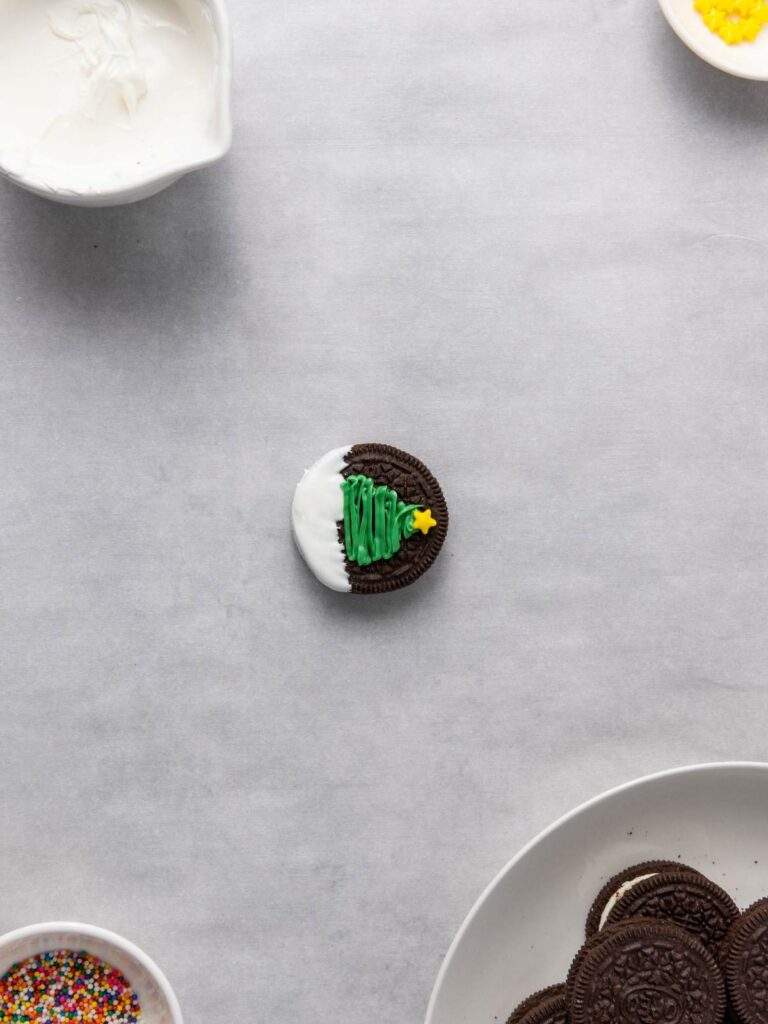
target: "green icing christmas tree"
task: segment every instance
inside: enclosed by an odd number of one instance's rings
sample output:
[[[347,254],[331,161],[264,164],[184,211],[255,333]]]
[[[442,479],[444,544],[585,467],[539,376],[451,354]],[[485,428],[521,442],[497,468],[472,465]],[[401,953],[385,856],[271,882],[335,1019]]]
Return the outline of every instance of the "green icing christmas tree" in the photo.
[[[349,561],[365,566],[377,561],[390,559],[400,550],[402,541],[411,537],[418,528],[425,535],[436,522],[431,517],[431,510],[420,511],[421,506],[403,502],[394,490],[384,485],[377,485],[370,477],[363,475],[352,475],[341,484],[344,496],[344,534],[346,555]]]

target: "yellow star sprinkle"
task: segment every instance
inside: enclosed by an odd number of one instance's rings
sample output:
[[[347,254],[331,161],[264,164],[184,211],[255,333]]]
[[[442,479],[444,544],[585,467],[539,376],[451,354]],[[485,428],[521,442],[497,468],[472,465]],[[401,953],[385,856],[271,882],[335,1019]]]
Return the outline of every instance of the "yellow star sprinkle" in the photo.
[[[753,42],[757,37],[768,20],[768,0],[694,0],[693,6],[701,15],[708,28],[730,46],[745,42]]]
[[[423,511],[419,510],[415,510],[413,514],[412,526],[414,531],[420,530],[425,536],[431,528],[437,525],[437,521],[432,517],[431,508]]]

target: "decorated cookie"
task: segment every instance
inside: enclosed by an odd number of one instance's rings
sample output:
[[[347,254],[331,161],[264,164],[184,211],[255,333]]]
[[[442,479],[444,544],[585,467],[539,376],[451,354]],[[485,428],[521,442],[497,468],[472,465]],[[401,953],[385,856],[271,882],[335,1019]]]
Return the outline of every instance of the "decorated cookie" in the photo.
[[[425,465],[408,453],[384,444],[360,444],[332,450],[307,470],[296,489],[292,511],[293,533],[302,555],[318,579],[332,590],[362,594],[384,593],[411,584],[429,568],[442,547],[448,528],[448,511],[440,486]]]
[[[572,1024],[721,1024],[725,1011],[725,986],[721,972],[710,952],[689,932],[666,922],[651,919],[628,922],[588,941],[582,955],[574,963],[567,987],[568,1021]]]
[[[681,871],[697,874],[696,870],[677,861],[657,860],[644,862],[626,868],[608,879],[597,895],[590,909],[586,923],[586,936],[591,937],[604,927],[613,908],[626,893],[640,882],[660,872]]]
[[[661,871],[638,882],[615,903],[607,917],[607,923],[611,924],[629,918],[654,918],[674,923],[695,935],[717,956],[730,926],[739,916],[738,908],[727,892],[699,873],[681,871],[669,872]]]

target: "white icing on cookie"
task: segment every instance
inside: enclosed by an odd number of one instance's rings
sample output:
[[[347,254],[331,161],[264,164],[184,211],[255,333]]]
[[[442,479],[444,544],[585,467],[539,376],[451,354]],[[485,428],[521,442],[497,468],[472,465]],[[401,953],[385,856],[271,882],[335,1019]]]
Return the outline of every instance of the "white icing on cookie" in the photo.
[[[337,523],[343,519],[343,497],[342,486],[344,479],[341,472],[345,467],[345,456],[350,452],[352,445],[330,451],[306,471],[295,492],[292,509],[292,523],[295,540],[304,558],[315,575],[324,585],[338,592],[351,592],[351,583],[347,574],[344,550],[338,538]]]
[[[599,922],[598,930],[602,930],[605,925],[612,910],[622,897],[640,882],[657,874],[659,872],[651,872],[627,881],[622,884],[608,900],[602,912]]]

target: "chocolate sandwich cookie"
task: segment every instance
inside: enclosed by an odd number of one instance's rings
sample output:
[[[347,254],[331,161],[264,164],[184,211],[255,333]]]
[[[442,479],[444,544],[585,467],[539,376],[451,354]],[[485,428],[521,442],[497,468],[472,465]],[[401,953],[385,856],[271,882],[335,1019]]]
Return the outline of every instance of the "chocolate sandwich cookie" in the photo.
[[[739,909],[729,895],[712,881],[697,873],[677,871],[655,874],[637,883],[618,900],[608,914],[607,921],[610,925],[627,918],[653,918],[674,923],[697,937],[717,956],[730,926],[739,916]]]
[[[526,1013],[517,1024],[566,1024],[567,1018],[566,1000],[563,992],[547,999]]]
[[[653,860],[639,863],[626,868],[610,878],[599,891],[588,913],[585,931],[588,938],[598,932],[606,923],[611,910],[621,897],[638,883],[646,878],[661,872],[677,871],[698,874],[696,870],[677,861],[661,860]]]
[[[293,531],[299,550],[318,579],[333,590],[362,594],[377,594],[398,589],[415,581],[432,565],[444,542],[448,527],[448,511],[440,486],[427,467],[414,456],[388,445],[371,443],[348,446],[331,451],[307,470],[296,489],[292,510]]]
[[[722,975],[711,953],[693,935],[674,925],[655,920],[626,923],[597,939],[576,966],[568,989],[567,1008],[569,1024],[722,1024],[725,1007],[725,987]]]
[[[729,1000],[729,1012],[739,1024],[768,1024],[768,899],[761,899],[746,910],[730,929],[724,945],[724,960]]]
[[[537,1012],[544,1008],[546,1013],[549,1004],[562,1004],[562,1015],[565,1016],[565,984],[559,984],[549,986],[530,995],[518,1005],[507,1020],[507,1024],[520,1024],[524,1021],[529,1024],[528,1017],[529,1013]],[[537,1024],[544,1024],[543,1020]]]
[[[578,974],[582,963],[587,956],[609,937],[633,924],[642,923],[633,919],[607,925],[586,940],[575,955],[568,972],[566,980],[566,1000],[568,1004],[572,997],[574,981]]]

